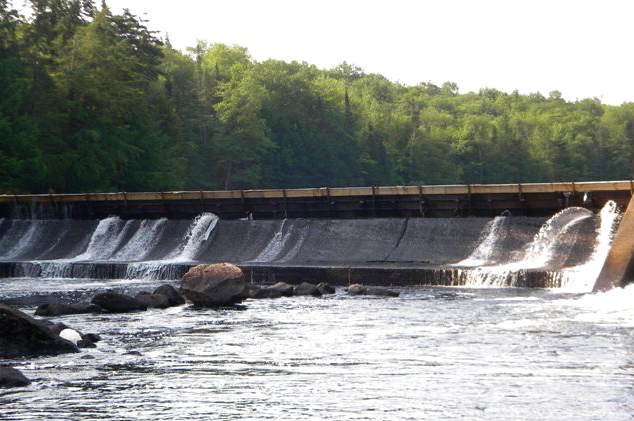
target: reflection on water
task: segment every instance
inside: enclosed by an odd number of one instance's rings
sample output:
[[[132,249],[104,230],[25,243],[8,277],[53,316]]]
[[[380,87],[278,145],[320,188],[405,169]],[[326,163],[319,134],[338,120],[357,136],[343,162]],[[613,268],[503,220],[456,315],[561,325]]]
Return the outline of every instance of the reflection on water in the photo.
[[[629,420],[634,410],[634,305],[634,288],[597,295],[560,294],[550,291],[506,289],[403,289],[400,298],[348,297],[342,293],[326,298],[286,298],[248,302],[244,311],[194,309],[188,306],[123,315],[78,315],[56,318],[82,331],[101,333],[103,340],[97,348],[70,355],[19,361],[17,366],[35,382],[28,388],[0,394],[0,418],[18,420],[50,419],[145,420],[206,420],[210,419],[273,420],[321,419],[326,420],[444,420],[467,419],[508,420]],[[25,280],[1,280],[3,299],[22,304],[22,309],[33,312]],[[38,279],[40,294],[60,293],[60,286]],[[157,286],[137,283],[125,285],[130,291]],[[82,285],[88,291],[103,288],[100,283]]]

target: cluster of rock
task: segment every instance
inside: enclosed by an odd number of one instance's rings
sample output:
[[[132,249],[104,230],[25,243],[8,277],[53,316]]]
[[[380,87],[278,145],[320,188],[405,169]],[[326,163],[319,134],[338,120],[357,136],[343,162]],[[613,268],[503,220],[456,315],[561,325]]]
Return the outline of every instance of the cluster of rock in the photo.
[[[264,299],[297,296],[309,296],[318,297],[336,292],[334,287],[326,283],[315,284],[307,282],[296,285],[281,282],[268,286],[258,286],[250,285],[241,269],[231,263],[197,265],[191,268],[184,276],[179,291],[167,284],[160,286],[152,292],[141,292],[133,296],[112,292],[106,292],[95,295],[90,303],[68,304],[62,303],[42,304],[37,309],[34,315],[48,317],[73,314],[102,313],[121,313],[146,310],[151,307],[161,309],[185,304],[186,299],[195,305],[214,308],[233,305],[247,299]],[[80,348],[95,347],[95,343],[101,339],[97,334],[83,334],[63,324],[43,319],[36,319],[18,310],[6,305],[0,304],[0,358],[14,358],[53,355],[70,352],[78,352]],[[7,366],[0,366],[0,387],[14,387],[28,385],[30,381],[15,369]],[[349,295],[399,296],[398,292],[355,284],[346,288]]]
[[[312,296],[317,297],[327,294],[335,293],[335,288],[325,283],[315,284],[305,282],[295,286],[287,283],[281,282],[265,287],[250,285],[241,269],[234,265],[226,263],[220,264],[204,264],[193,267],[183,276],[180,292],[195,305],[207,307],[215,307],[233,305],[249,298],[254,299],[263,299],[296,296]]]

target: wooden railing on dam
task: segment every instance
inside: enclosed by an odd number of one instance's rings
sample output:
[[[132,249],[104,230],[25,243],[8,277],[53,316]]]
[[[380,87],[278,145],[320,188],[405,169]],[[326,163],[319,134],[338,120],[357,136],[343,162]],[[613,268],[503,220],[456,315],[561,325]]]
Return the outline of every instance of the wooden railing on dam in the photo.
[[[598,210],[610,199],[625,208],[634,191],[634,181],[627,181],[541,183],[519,184],[402,186],[288,189],[260,190],[100,193],[21,195],[0,195],[0,217],[37,217],[39,212],[51,217],[99,218],[111,215],[119,215],[125,218],[153,218],[157,217],[186,218],[204,212],[212,212],[225,219],[252,217],[256,219],[295,218],[436,217],[495,216],[507,211],[512,215],[539,216],[550,215],[568,206],[583,206]]]

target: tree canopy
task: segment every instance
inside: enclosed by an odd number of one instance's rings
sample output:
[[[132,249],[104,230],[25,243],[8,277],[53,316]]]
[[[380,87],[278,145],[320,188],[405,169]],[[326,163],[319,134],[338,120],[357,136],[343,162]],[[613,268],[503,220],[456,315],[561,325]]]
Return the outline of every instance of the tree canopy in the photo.
[[[507,93],[491,88],[461,94],[456,83],[403,85],[345,62],[332,69],[320,69],[308,63],[254,60],[245,47],[201,42],[181,52],[147,28],[146,22],[129,12],[114,15],[103,2],[98,8],[91,0],[30,0],[31,16],[21,16],[7,0],[0,0],[0,193],[26,193],[192,189],[281,188],[356,185],[410,185],[464,183],[504,183],[631,179],[634,135],[634,102],[615,106],[603,104],[597,99],[566,101],[557,90],[548,95]]]

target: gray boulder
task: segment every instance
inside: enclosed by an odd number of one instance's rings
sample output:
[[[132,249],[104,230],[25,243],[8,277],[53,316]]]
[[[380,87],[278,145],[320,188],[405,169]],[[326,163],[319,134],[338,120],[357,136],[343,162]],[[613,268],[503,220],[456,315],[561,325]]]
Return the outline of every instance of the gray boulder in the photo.
[[[336,288],[328,283],[322,282],[317,285],[322,294],[333,294],[336,292]]]
[[[168,284],[165,284],[160,286],[153,291],[153,294],[165,295],[168,299],[169,305],[172,306],[177,306],[185,304],[185,300],[178,292],[174,287]]]
[[[0,387],[3,388],[21,387],[29,385],[31,382],[18,370],[14,368],[6,366],[0,366]]]
[[[219,264],[204,264],[193,267],[183,276],[180,289],[181,294],[196,305],[207,307],[216,307],[230,305],[241,302],[248,294],[246,277],[240,268],[232,264],[226,263]]]
[[[147,305],[132,297],[127,295],[111,292],[97,294],[92,300],[92,303],[97,305],[106,310],[112,313],[121,313],[137,311],[143,311],[147,310]]]
[[[72,352],[78,352],[77,346],[71,342],[60,337],[44,324],[24,313],[7,305],[0,304],[0,358],[10,358],[29,357],[45,355],[54,355]]]
[[[358,284],[352,284],[347,289],[347,293],[351,295],[367,295],[378,296],[397,297],[401,294],[399,292],[390,290],[385,288],[375,287],[368,287]]]
[[[306,282],[304,282],[294,287],[294,296],[309,296],[320,297],[322,294],[321,290],[317,286],[317,285]]]
[[[267,299],[278,298],[282,297],[281,291],[268,287],[249,287],[249,298],[256,299]]]
[[[148,307],[146,308],[158,308],[162,309],[170,307],[169,299],[166,295],[160,294],[151,294],[148,292],[142,292],[137,294],[134,298],[138,301],[142,303]]]
[[[364,295],[367,293],[367,289],[365,286],[358,284],[351,284],[346,290],[347,293],[351,295]]]
[[[70,304],[58,303],[54,303],[50,304],[43,304],[38,307],[35,312],[35,315],[48,317],[55,316],[75,314],[100,313],[102,310],[100,306],[90,303]]]
[[[279,291],[282,296],[288,297],[293,296],[294,292],[294,286],[284,282],[279,282],[267,288]]]

